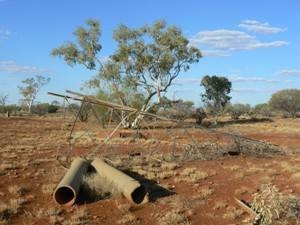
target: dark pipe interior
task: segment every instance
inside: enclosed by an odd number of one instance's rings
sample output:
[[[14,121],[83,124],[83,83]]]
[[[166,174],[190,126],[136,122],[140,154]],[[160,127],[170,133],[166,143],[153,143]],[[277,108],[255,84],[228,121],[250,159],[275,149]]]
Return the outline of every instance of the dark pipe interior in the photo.
[[[133,191],[131,195],[132,199],[134,202],[134,203],[138,204],[142,203],[147,193],[147,192],[146,188],[142,185],[140,186]]]
[[[61,187],[57,189],[55,193],[54,197],[58,204],[59,204],[63,205],[68,203],[72,201],[75,201],[75,194],[73,190],[69,187]]]

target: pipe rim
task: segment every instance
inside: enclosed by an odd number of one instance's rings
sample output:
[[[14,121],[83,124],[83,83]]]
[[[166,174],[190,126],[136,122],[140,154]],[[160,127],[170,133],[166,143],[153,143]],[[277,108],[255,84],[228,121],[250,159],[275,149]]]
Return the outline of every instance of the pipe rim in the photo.
[[[147,200],[148,193],[144,185],[141,185],[139,186],[133,190],[130,196],[133,203],[134,202],[136,204],[140,204],[146,202],[147,202],[148,198]]]
[[[58,204],[63,205],[73,205],[75,202],[77,195],[75,190],[71,186],[65,185],[61,185],[63,186],[58,187],[55,191],[53,195],[54,199]]]

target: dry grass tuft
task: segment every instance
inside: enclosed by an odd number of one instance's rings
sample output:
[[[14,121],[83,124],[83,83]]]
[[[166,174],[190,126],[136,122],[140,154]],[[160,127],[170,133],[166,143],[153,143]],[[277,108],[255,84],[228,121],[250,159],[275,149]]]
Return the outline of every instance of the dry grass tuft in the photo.
[[[119,224],[132,224],[138,219],[131,213],[127,213],[123,215],[121,219],[116,222]]]
[[[233,206],[230,206],[226,207],[226,212],[223,216],[223,218],[227,218],[232,219],[234,220],[239,218],[243,215],[244,211]]]
[[[120,213],[122,216],[123,217],[116,222],[119,224],[134,224],[139,221],[135,216],[135,215],[131,213],[132,208],[132,204],[131,204],[126,201],[120,200],[122,201],[116,200],[115,200],[117,207],[120,211]]]
[[[116,201],[117,208],[123,213],[125,213],[129,212],[132,206],[130,203],[125,203],[127,202],[120,203]]]
[[[209,187],[203,187],[198,190],[199,196],[201,199],[205,199],[209,196],[214,193],[214,189],[213,189]]]
[[[231,165],[227,166],[224,166],[222,167],[231,171],[239,171],[237,170],[241,169],[241,167],[237,165]]]
[[[293,173],[290,178],[293,180],[297,180],[296,181],[298,180],[299,182],[300,178],[300,172],[296,172],[298,173]]]
[[[87,210],[85,206],[79,208],[78,209],[77,207],[69,219],[63,222],[63,225],[83,225],[88,224],[88,215]]]
[[[181,212],[178,210],[174,209],[168,212],[164,215],[163,216],[158,218],[158,224],[163,225],[191,225],[191,224],[187,217]]]
[[[292,163],[284,161],[281,161],[279,164],[282,169],[284,172],[288,172],[292,173],[299,170],[299,167],[297,167]]]
[[[208,177],[208,173],[206,172],[198,171],[197,168],[193,167],[194,168],[186,168],[181,172],[179,177],[175,178],[175,181],[178,182],[183,182],[181,181],[188,182],[193,182],[195,183],[205,179]]]
[[[214,205],[213,209],[216,210],[224,209],[228,207],[228,202],[223,200],[218,200],[220,201],[216,201]]]
[[[57,185],[58,184],[51,183],[53,184],[43,184],[42,187],[42,192],[45,194],[52,194]]]
[[[55,207],[51,207],[46,209],[41,208],[36,212],[35,216],[38,218],[45,218],[45,217],[49,218],[50,223],[53,224],[61,224],[61,222],[65,219],[62,216],[62,209]]]
[[[8,189],[9,193],[10,193],[17,196],[22,196],[28,192],[28,189],[24,187],[21,187],[17,185],[12,185],[8,187]]]
[[[9,203],[11,211],[15,214],[18,213],[21,207],[22,206],[27,203],[28,203],[28,200],[23,198],[19,198],[15,199],[11,199],[10,201],[10,205]]]
[[[150,180],[158,180],[165,179],[179,175],[177,174],[179,173],[175,170],[180,166],[176,163],[166,162],[163,160],[163,156],[158,155],[154,156],[140,157],[134,157],[129,163],[128,161],[127,169],[128,169],[137,173],[145,177]],[[124,159],[127,160],[129,159]]]
[[[10,209],[10,206],[8,204],[0,203],[0,223],[6,223],[9,219],[12,213]]]
[[[253,205],[252,203],[252,208],[258,215],[255,222],[259,222],[260,225],[283,224],[293,224],[291,221],[296,222],[300,220],[300,200],[295,198],[291,196],[283,196],[275,186],[270,184],[265,184],[261,186],[260,191],[254,194]]]
[[[4,162],[0,164],[0,171],[14,170],[18,168],[16,164],[13,162]]]
[[[246,175],[247,174],[243,171],[238,171],[234,173],[234,178],[237,179],[243,179]]]
[[[1,203],[0,204],[0,223],[6,223],[12,215],[18,214],[19,213],[22,206],[28,202],[29,201],[23,198],[18,198],[16,199],[11,199],[9,202],[9,204]]]

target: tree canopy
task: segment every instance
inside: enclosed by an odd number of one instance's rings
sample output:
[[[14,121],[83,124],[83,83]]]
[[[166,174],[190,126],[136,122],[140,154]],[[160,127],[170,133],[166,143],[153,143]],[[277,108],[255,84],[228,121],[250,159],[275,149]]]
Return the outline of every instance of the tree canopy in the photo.
[[[225,110],[226,111],[231,115],[232,119],[236,119],[235,120],[239,119],[239,117],[245,114],[249,114],[251,109],[251,106],[248,104],[244,104],[236,103],[238,104],[234,104],[232,105],[230,104],[226,105]]]
[[[26,86],[20,86],[18,87],[21,94],[21,95],[25,98],[21,100],[26,104],[27,108],[28,106],[28,111],[31,112],[32,106],[36,98],[37,94],[43,86],[50,82],[50,78],[47,78],[40,75],[37,75],[37,76],[23,80],[22,83]]]
[[[282,111],[287,113],[293,117],[295,117],[297,112],[300,112],[300,90],[298,89],[284,89],[273,94],[269,102],[269,104],[273,109]]]
[[[201,86],[203,86],[206,92],[201,95],[202,99],[202,101],[206,103],[207,107],[211,109],[213,113],[217,115],[222,111],[226,104],[230,101],[231,97],[230,98],[229,94],[231,90],[232,83],[225,77],[213,76],[209,76],[207,75],[202,78],[201,82]]]
[[[156,21],[152,26],[146,25],[136,29],[129,28],[125,25],[120,25],[114,32],[113,37],[117,44],[117,50],[102,63],[98,55],[101,49],[101,45],[99,44],[100,30],[99,22],[92,20],[87,20],[88,29],[80,27],[75,30],[74,34],[77,38],[77,44],[70,42],[58,48],[53,49],[52,55],[62,57],[70,65],[81,64],[90,70],[97,69],[97,73],[93,79],[89,80],[88,84],[92,87],[98,87],[102,85],[108,85],[109,89],[117,95],[122,104],[128,105],[128,89],[132,93],[142,93],[144,96],[144,101],[140,111],[145,112],[151,107],[150,103],[154,96],[158,96],[158,101],[178,76],[181,71],[187,71],[192,63],[196,63],[202,56],[200,51],[196,48],[189,45],[189,41],[184,36],[179,28],[175,26],[167,26],[166,22],[162,21]]]
[[[102,47],[99,42],[101,34],[100,29],[100,23],[95,20],[90,19],[85,22],[89,28],[87,29],[80,26],[75,30],[74,34],[77,39],[77,44],[73,42],[69,42],[57,48],[54,48],[51,53],[54,56],[62,57],[68,65],[73,66],[76,64],[80,64],[84,65],[88,69],[92,69],[90,70],[96,69],[101,62],[98,55]]]
[[[114,38],[117,43],[117,49],[115,53],[110,56],[108,61],[104,65],[95,79],[100,81],[104,80],[112,84],[115,89],[119,90],[125,87],[129,87],[136,90],[141,90],[146,96],[142,111],[146,111],[153,96],[157,95],[159,101],[161,97],[161,93],[165,92],[182,70],[187,71],[192,63],[198,62],[202,55],[199,50],[188,45],[188,41],[183,35],[180,29],[174,26],[168,27],[164,21],[157,21],[151,26],[146,25],[136,29],[132,29],[124,25],[120,25],[114,32]]]

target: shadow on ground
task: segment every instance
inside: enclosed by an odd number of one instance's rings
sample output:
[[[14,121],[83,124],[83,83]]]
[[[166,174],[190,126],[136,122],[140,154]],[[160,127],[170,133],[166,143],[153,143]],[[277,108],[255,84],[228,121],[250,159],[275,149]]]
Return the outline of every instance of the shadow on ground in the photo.
[[[157,184],[157,182],[153,180],[150,180],[139,174],[135,172],[128,170],[124,170],[123,172],[137,180],[143,185],[145,186],[149,194],[149,199],[150,201],[154,201],[160,198],[166,197],[171,195],[176,194],[176,193],[161,186]]]
[[[93,178],[98,180],[93,183],[93,185],[85,183],[82,184],[76,200],[76,204],[80,205],[85,204],[96,202],[102,200],[113,198],[121,195],[120,193],[112,183],[108,184],[107,181],[98,177],[99,178]],[[128,170],[123,170],[124,173],[140,182],[144,186],[147,191],[149,195],[149,201],[154,201],[161,198],[175,194],[175,192],[169,190],[159,185],[158,185],[156,181],[150,180],[139,174],[135,172]],[[93,177],[98,175],[91,166],[88,172],[88,176]]]

